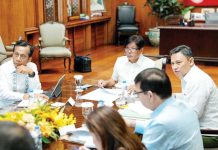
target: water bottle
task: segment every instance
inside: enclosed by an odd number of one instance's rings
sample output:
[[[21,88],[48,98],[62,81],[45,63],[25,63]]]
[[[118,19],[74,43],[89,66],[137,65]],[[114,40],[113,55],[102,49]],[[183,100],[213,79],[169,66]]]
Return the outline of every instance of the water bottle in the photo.
[[[126,97],[125,96],[127,88],[127,84],[126,81],[123,81],[121,84],[121,94],[120,94],[118,99],[116,101],[116,105],[119,106],[117,107],[122,106],[126,104]]]
[[[42,135],[40,129],[40,127],[39,126],[35,126],[33,133],[32,131],[31,134],[34,140],[35,144],[35,148],[38,150],[42,150]]]

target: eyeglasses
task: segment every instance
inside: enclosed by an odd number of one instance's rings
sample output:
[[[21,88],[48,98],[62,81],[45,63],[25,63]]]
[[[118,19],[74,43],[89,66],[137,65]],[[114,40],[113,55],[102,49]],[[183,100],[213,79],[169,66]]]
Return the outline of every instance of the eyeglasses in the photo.
[[[134,52],[139,49],[137,48],[130,48],[126,47],[125,50],[127,53],[129,51]]]
[[[133,96],[138,97],[140,96],[137,96],[141,93],[146,93],[144,91],[140,91],[138,92],[133,92]]]
[[[13,55],[18,58],[19,56],[21,60],[23,60],[27,58],[27,56],[22,54],[20,54],[16,52],[14,52]]]

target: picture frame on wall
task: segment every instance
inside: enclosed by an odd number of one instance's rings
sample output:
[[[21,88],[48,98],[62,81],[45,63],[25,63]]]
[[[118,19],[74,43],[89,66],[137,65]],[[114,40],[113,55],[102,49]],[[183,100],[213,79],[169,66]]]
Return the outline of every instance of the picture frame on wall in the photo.
[[[90,3],[91,12],[104,12],[105,11],[104,0],[91,0]]]
[[[184,0],[184,5],[187,6],[218,6],[218,0]]]

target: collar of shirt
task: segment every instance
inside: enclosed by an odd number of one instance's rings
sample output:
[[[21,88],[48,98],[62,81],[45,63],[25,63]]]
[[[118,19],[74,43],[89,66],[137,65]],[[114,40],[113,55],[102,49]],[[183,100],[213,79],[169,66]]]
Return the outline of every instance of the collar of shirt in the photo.
[[[160,105],[151,113],[151,117],[154,118],[160,114],[163,109],[174,101],[174,99],[171,95],[171,97],[167,99]]]
[[[186,82],[190,79],[193,74],[193,71],[194,73],[197,68],[197,66],[193,65],[189,71],[183,78],[182,80],[185,82]]]
[[[141,53],[137,61],[138,62],[132,63],[130,62],[126,56],[127,60],[126,63],[133,64],[137,64],[138,66],[142,66],[143,64],[143,60],[144,62],[143,57],[144,57]]]

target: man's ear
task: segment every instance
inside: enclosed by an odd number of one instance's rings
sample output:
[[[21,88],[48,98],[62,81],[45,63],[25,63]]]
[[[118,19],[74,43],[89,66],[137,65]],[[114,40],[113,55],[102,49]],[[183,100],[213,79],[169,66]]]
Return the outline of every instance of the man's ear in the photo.
[[[141,48],[140,51],[142,55],[144,48]]]
[[[189,60],[190,65],[193,66],[194,64],[194,58],[192,57],[190,57]]]
[[[153,100],[154,96],[152,91],[147,91],[147,93],[150,105],[151,104],[153,104]]]
[[[32,61],[32,57],[29,57],[28,62],[31,62]]]

